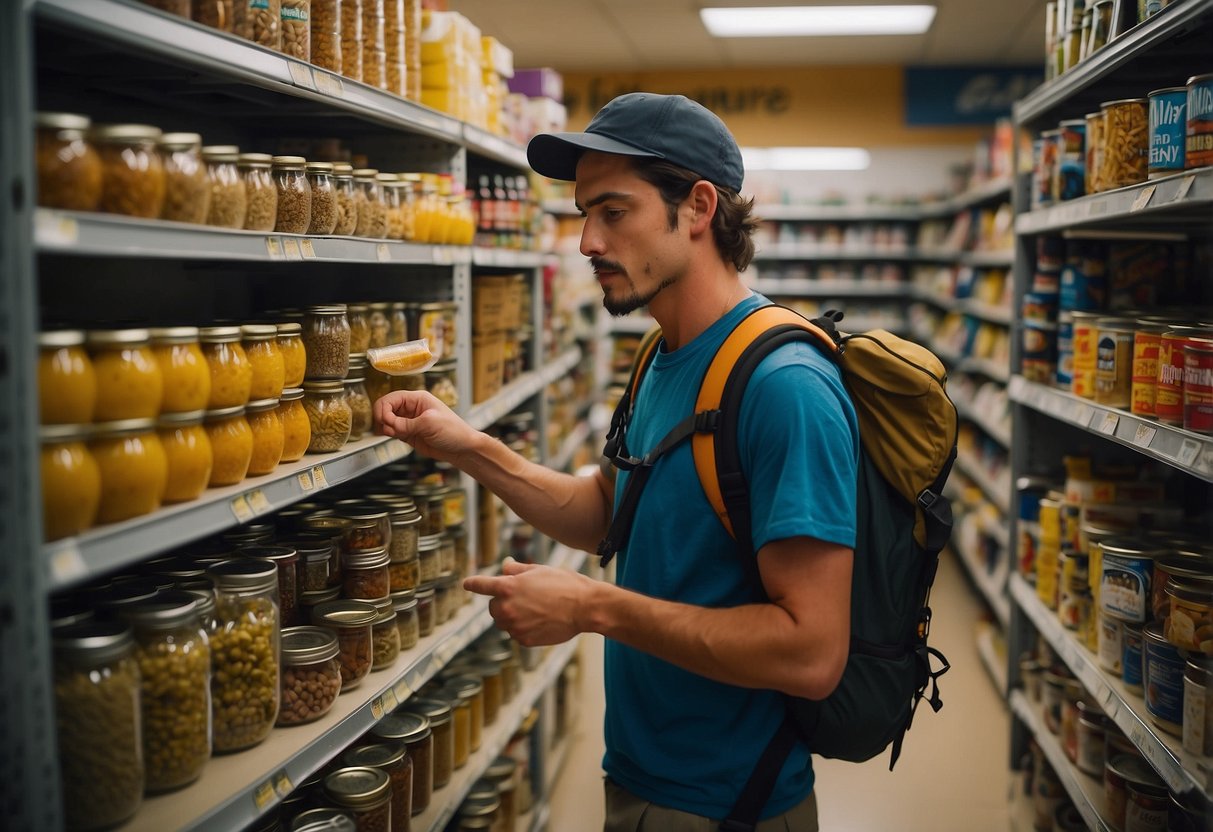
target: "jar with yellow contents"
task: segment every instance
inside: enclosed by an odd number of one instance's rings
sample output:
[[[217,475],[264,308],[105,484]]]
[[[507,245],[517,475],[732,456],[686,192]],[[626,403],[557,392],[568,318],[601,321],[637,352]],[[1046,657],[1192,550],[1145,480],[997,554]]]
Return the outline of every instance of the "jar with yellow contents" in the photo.
[[[85,333],[80,330],[43,331],[39,336],[38,384],[40,420],[43,424],[89,423],[93,420],[97,391],[96,373],[91,359],[85,349]]]
[[[278,399],[285,385],[285,366],[283,357],[278,345],[277,326],[273,324],[249,324],[241,327],[243,347],[252,369],[249,397],[251,400]]]
[[[158,414],[163,394],[163,376],[150,348],[150,333],[148,329],[90,330],[86,342],[97,378],[97,396],[93,419],[102,422],[141,418],[153,418]]]
[[[198,328],[190,326],[167,327],[150,330],[152,351],[164,379],[164,387],[160,410],[164,413],[173,413],[202,410],[207,406],[210,397],[211,385],[210,370],[200,348]]]
[[[90,134],[100,156],[102,168],[102,189],[98,210],[103,212],[150,219],[159,217],[164,204],[166,191],[166,176],[162,158],[156,146],[163,132],[154,126],[138,124],[119,124],[96,127]]]
[[[236,484],[245,478],[252,458],[254,441],[252,431],[245,416],[245,406],[236,406],[207,411],[204,418],[205,429],[211,442],[214,460],[209,486],[214,487]]]
[[[243,407],[249,401],[252,385],[253,369],[241,341],[241,328],[237,326],[202,327],[199,332],[200,345],[209,369],[211,384],[211,391],[206,407],[208,411],[239,406]]]
[[[302,338],[302,324],[298,322],[284,322],[276,325],[277,329],[277,343],[279,351],[282,355],[284,368],[284,388],[296,388],[300,386],[305,378],[306,368],[306,350]]]
[[[300,387],[284,388],[276,414],[283,428],[283,448],[280,462],[292,462],[301,458],[306,452],[311,440],[311,429],[308,414],[303,405],[304,390]]]
[[[35,115],[36,131],[37,204],[49,208],[86,211],[95,211],[101,196],[102,182],[102,168],[99,154],[86,137],[92,123],[87,116],[68,113],[40,112]]]
[[[92,429],[87,425],[43,425],[39,431],[41,447],[40,462],[44,539],[49,541],[73,535],[90,528],[95,520],[100,500],[100,471],[88,444]]]
[[[148,418],[115,421],[97,425],[89,447],[97,463],[100,475],[100,500],[96,523],[110,523],[150,513],[160,507],[167,483],[168,463],[164,448],[155,429],[155,419]]]
[[[279,400],[274,398],[251,401],[246,408],[246,418],[253,436],[253,449],[247,471],[247,476],[258,476],[270,473],[277,467],[283,454],[285,433],[282,423],[278,416]]]
[[[157,423],[157,429],[167,460],[167,482],[163,498],[166,503],[183,502],[195,499],[203,493],[210,479],[214,460],[209,436],[203,426],[204,411],[200,410],[186,412],[162,414]]]

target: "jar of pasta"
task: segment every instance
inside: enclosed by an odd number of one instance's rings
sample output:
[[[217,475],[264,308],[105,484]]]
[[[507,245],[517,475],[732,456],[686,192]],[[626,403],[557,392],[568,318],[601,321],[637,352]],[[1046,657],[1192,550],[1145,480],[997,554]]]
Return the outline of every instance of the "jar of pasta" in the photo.
[[[304,385],[304,408],[309,418],[310,436],[308,453],[327,453],[340,450],[348,440],[352,419],[352,412],[346,399],[343,381],[307,381]]]
[[[87,443],[92,431],[88,425],[43,425],[39,430],[40,444],[40,475],[44,539],[48,541],[74,535],[91,527],[95,521],[100,501],[100,470]]]
[[[96,523],[109,523],[151,513],[160,507],[167,482],[167,457],[156,432],[154,419],[130,419],[96,424],[90,448],[100,474],[100,498]]]
[[[370,672],[372,664],[372,627],[377,615],[374,605],[364,601],[350,600],[337,600],[316,605],[312,610],[312,623],[335,630],[340,648],[339,656],[343,691],[352,689],[359,685]]]
[[[350,353],[351,329],[347,314],[347,307],[342,303],[307,307],[302,324],[302,337],[306,350],[306,377],[310,380],[343,380],[348,372],[348,362]]]
[[[400,638],[396,623],[396,614],[390,596],[374,602],[378,614],[372,629],[372,671],[381,670],[392,666],[398,657],[401,649]]]
[[[224,228],[243,229],[247,215],[247,189],[238,169],[239,148],[231,144],[202,147],[202,157],[206,164],[207,176],[210,188],[210,202],[206,218],[206,225]]]
[[[394,611],[396,612],[396,625],[399,636],[401,650],[407,650],[417,645],[420,636],[416,608],[416,601],[413,590],[404,590],[397,592],[393,592],[391,597]]]
[[[102,193],[102,162],[96,150],[86,137],[91,126],[90,118],[82,115],[65,113],[40,112],[35,115],[36,138],[37,204],[44,207],[69,210],[92,211],[97,209]]]
[[[246,211],[244,229],[255,231],[273,231],[276,223],[277,215],[277,189],[271,173],[272,158],[271,154],[255,153],[240,153],[237,158],[237,169],[244,184],[246,199]]]
[[[252,384],[253,368],[243,347],[241,327],[236,326],[203,327],[199,331],[200,345],[210,372],[211,387],[206,409],[213,410],[245,405],[249,401]]]
[[[241,482],[247,474],[253,453],[254,441],[252,431],[245,416],[245,409],[242,405],[206,411],[204,418],[204,425],[212,447],[213,463],[209,486],[214,487],[231,485]]]
[[[1109,190],[1147,181],[1149,153],[1147,98],[1107,101],[1100,106],[1104,116],[1102,166],[1099,178],[1102,189]]]
[[[53,674],[59,769],[65,827],[73,829],[98,829],[115,825],[134,815],[141,803],[144,789],[144,765],[140,729],[140,672],[134,656],[134,639],[128,623],[118,620],[99,620],[58,627],[52,634],[54,669]]]
[[[198,328],[189,326],[150,329],[150,341],[153,355],[160,369],[164,385],[160,411],[164,413],[172,413],[201,410],[205,408],[210,401],[211,381],[209,368],[200,346]]]
[[[275,399],[279,397],[285,385],[285,363],[278,345],[278,333],[277,326],[273,324],[249,324],[241,327],[243,348],[252,368],[252,375],[249,395],[250,399]]]
[[[380,742],[355,747],[346,751],[342,758],[343,765],[349,767],[367,767],[381,770],[391,779],[392,824],[389,832],[409,832],[412,808],[413,774],[414,764],[403,742]]]
[[[275,469],[281,460],[285,445],[285,433],[283,424],[278,414],[279,400],[275,398],[250,401],[245,410],[246,418],[253,436],[253,449],[246,476],[258,476],[270,473]]]
[[[306,350],[302,338],[302,324],[298,322],[277,323],[277,343],[279,351],[282,355],[284,368],[284,388],[298,388],[303,382],[306,375]]]
[[[416,816],[429,807],[433,792],[433,736],[427,716],[398,709],[372,726],[369,733],[373,736],[389,742],[404,744],[413,763],[412,815]]]
[[[135,654],[141,677],[141,720],[146,792],[159,792],[183,786],[198,779],[211,755],[210,644],[199,618],[196,596],[180,590],[159,593],[151,599],[123,608],[122,614],[134,628],[136,645]]]
[[[382,348],[389,344],[390,323],[389,316],[390,304],[386,302],[373,302],[368,305],[368,315],[370,331],[369,348]]]
[[[350,330],[350,354],[362,356],[364,361],[366,351],[370,344],[370,332],[369,305],[365,303],[352,303],[347,305],[347,314]]]
[[[351,813],[359,832],[389,832],[392,828],[392,801],[391,780],[388,774],[381,769],[368,767],[348,767],[338,769],[325,776],[323,783],[324,795],[334,805]]]
[[[278,209],[275,230],[281,233],[303,234],[307,232],[311,222],[311,191],[306,174],[306,158],[298,156],[273,156],[273,175],[278,194]]]
[[[162,414],[157,421],[157,431],[167,459],[167,480],[163,500],[167,503],[190,501],[197,498],[206,488],[210,480],[214,459],[209,437],[203,426],[204,410]]]
[[[284,389],[276,412],[282,426],[283,434],[283,448],[280,462],[292,462],[298,460],[306,453],[311,440],[311,431],[310,420],[303,404],[304,390],[298,387]]]
[[[341,74],[348,78],[358,81],[362,80],[361,42],[362,38],[362,13],[360,0],[343,0],[340,10],[341,64]]]
[[[278,594],[281,626],[288,627],[303,623],[299,616],[299,554],[293,546],[278,544],[259,544],[241,547],[239,551],[241,556],[271,561],[277,566]]]
[[[164,379],[150,347],[150,332],[146,329],[123,329],[119,330],[100,330],[88,332],[86,342],[97,379],[97,392],[93,418],[101,422],[154,417],[158,414],[163,396]]]
[[[159,138],[158,147],[163,159],[165,172],[166,188],[164,204],[160,215],[161,219],[197,224],[202,224],[206,219],[210,196],[206,171],[201,156],[201,136],[196,133],[166,133]]]
[[[102,191],[97,210],[104,212],[151,219],[159,217],[164,206],[166,186],[164,166],[156,145],[162,134],[160,128],[138,124],[120,124],[96,127],[89,135],[100,156],[102,172]]]
[[[367,391],[364,380],[365,364],[360,367],[356,367],[351,360],[350,373],[344,381],[345,396],[352,412],[351,430],[349,441],[354,441],[362,438],[371,430],[373,425],[372,402]]]
[[[347,598],[370,602],[390,598],[390,577],[388,567],[389,563],[388,554],[384,548],[345,553],[343,557],[343,594]]]
[[[333,235],[337,222],[337,211],[336,194],[333,177],[333,164],[328,162],[307,162],[306,173],[311,192],[311,218],[307,233],[314,235]]]
[[[215,588],[217,630],[212,639],[212,661],[213,745],[216,753],[235,751],[258,744],[268,736],[277,719],[280,705],[280,662],[278,582],[276,565],[272,561],[239,557],[212,566],[208,571]]]
[[[385,236],[387,228],[387,217],[381,186],[377,178],[379,172],[375,169],[364,168],[354,170],[353,173],[356,190],[356,202],[358,218],[355,236],[381,238]]]
[[[341,0],[313,0],[311,8],[311,62],[318,67],[334,73],[341,73],[341,48],[340,12]]]
[[[334,186],[337,210],[337,220],[332,234],[340,236],[346,236],[354,234],[358,220],[357,198],[352,166],[347,163],[334,163]]]
[[[88,423],[93,420],[97,395],[97,378],[95,368],[85,348],[85,332],[78,330],[41,331],[38,338],[39,355],[38,364],[38,387],[40,420],[43,424]]]
[[[450,782],[453,771],[454,745],[454,736],[451,706],[446,702],[431,698],[409,699],[406,705],[407,711],[423,715],[428,719],[433,738],[433,788],[440,789]]]

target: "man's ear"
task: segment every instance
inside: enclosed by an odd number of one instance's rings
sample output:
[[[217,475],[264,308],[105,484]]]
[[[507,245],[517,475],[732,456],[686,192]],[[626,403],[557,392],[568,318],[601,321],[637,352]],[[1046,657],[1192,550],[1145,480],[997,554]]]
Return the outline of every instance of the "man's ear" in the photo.
[[[712,219],[716,211],[718,203],[718,196],[715,186],[706,180],[701,179],[694,184],[686,199],[686,204],[689,210],[690,218],[690,229],[693,234],[701,234],[710,231]]]

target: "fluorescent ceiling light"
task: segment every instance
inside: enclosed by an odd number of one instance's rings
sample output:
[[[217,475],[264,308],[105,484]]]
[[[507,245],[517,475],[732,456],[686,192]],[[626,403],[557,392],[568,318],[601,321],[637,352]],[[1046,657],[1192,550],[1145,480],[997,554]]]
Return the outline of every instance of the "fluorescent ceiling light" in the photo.
[[[832,147],[770,147],[766,148],[741,148],[743,163],[746,171],[825,171],[866,170],[870,164],[870,154],[864,148]]]
[[[936,10],[932,5],[870,5],[866,6],[802,6],[705,8],[700,10],[701,19],[710,34],[717,37],[789,37],[812,36],[899,35],[921,34],[931,26]]]

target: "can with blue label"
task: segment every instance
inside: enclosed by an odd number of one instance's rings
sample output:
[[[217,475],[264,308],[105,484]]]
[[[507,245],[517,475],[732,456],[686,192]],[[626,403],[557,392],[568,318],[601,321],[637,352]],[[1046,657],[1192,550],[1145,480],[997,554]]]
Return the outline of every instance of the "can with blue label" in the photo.
[[[1151,595],[1153,582],[1154,562],[1164,551],[1132,538],[1114,538],[1102,541],[1101,546],[1102,555],[1100,588],[1099,595],[1101,612],[1126,622],[1143,623],[1149,619],[1151,612]]]
[[[1085,118],[1061,121],[1057,138],[1058,147],[1054,197],[1056,201],[1064,201],[1083,196],[1085,192],[1085,170],[1086,158],[1085,153],[1086,123]]]
[[[1154,621],[1143,627],[1143,682],[1147,714],[1154,723],[1167,732],[1178,736],[1182,734],[1183,710],[1183,680],[1185,661],[1175,646],[1166,641],[1162,631],[1162,622]]]
[[[1186,110],[1188,91],[1186,87],[1173,87],[1153,91],[1148,94],[1149,108],[1148,112],[1149,146],[1148,177],[1152,179],[1183,171],[1185,163]]]
[[[1213,73],[1189,77],[1187,84],[1185,167],[1189,169],[1213,165]]]
[[[1122,661],[1121,676],[1126,689],[1139,695],[1143,693],[1143,624],[1122,622]]]
[[[1064,389],[1069,390],[1072,384],[1074,363],[1074,352],[1073,333],[1074,327],[1072,313],[1068,311],[1058,313],[1057,356],[1055,379],[1056,384]]]

